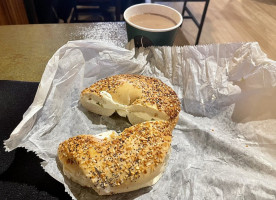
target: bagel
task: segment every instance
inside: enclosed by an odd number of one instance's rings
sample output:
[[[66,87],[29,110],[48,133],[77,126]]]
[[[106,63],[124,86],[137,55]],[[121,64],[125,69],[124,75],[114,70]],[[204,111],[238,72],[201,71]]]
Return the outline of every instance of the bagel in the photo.
[[[139,75],[121,74],[123,75],[116,75],[100,80],[92,85],[88,88],[84,89],[81,93],[80,101],[83,107],[90,111],[103,116],[110,116],[116,112],[123,117],[127,117],[132,125],[147,121],[152,121],[165,120],[170,122],[173,129],[178,120],[180,109],[180,102],[174,90],[165,84],[160,80],[156,78]]]
[[[59,145],[58,152],[58,157],[63,166],[63,172],[68,178],[84,186],[93,188],[99,195],[108,195],[132,191],[155,184],[160,178],[164,169],[169,156],[171,142],[172,136],[169,121],[151,121],[132,126],[126,129],[119,135],[112,131],[104,135],[99,136],[87,135],[81,135],[70,138]]]

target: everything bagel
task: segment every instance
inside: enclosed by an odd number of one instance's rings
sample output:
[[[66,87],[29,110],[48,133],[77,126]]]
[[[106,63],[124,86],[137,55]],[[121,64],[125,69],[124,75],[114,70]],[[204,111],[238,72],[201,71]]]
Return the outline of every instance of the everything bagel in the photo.
[[[130,75],[124,74],[109,77],[101,80],[95,83],[81,92],[80,101],[83,107],[90,111],[100,115],[109,116],[116,112],[123,117],[127,117],[133,126],[126,129],[119,135],[115,132],[111,131],[97,135],[81,135],[70,138],[59,145],[58,152],[58,157],[63,167],[64,174],[70,179],[84,186],[93,188],[100,195],[108,195],[136,190],[145,187],[155,184],[160,178],[165,168],[170,152],[172,136],[172,132],[179,118],[180,106],[180,102],[174,90],[158,79],[139,75]]]
[[[145,187],[155,184],[160,178],[167,162],[170,150],[170,146],[172,137],[169,122],[165,121],[153,121],[146,122],[132,126],[126,129],[118,136],[114,131],[104,136],[81,135],[68,139],[59,145],[58,156],[63,166],[63,172],[67,177],[83,186],[90,187],[94,189],[99,195],[108,195],[136,190]]]
[[[88,88],[84,89],[81,94],[80,101],[83,107],[90,111],[100,115],[109,116],[116,112],[123,117],[127,117],[132,125],[147,121],[152,121],[165,120],[170,122],[173,129],[177,122],[180,110],[180,103],[175,91],[160,80],[156,78],[139,75],[122,74],[109,77],[101,80],[95,83]]]

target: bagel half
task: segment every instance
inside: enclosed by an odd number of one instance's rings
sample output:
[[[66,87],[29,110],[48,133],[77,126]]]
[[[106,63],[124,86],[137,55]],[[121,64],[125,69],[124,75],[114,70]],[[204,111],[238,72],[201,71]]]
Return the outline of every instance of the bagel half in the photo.
[[[81,135],[68,139],[59,145],[58,153],[58,157],[63,165],[63,172],[67,177],[83,186],[91,187],[100,195],[108,195],[136,190],[145,187],[155,184],[161,176],[166,164],[169,155],[172,136],[169,121],[153,121],[146,122],[132,126],[126,129],[119,135],[114,132],[105,137],[100,137],[89,135]]]
[[[116,112],[123,117],[127,117],[132,125],[147,121],[152,121],[165,120],[170,122],[173,129],[178,120],[180,109],[180,102],[174,90],[165,84],[160,80],[155,78],[138,75],[123,74],[121,75],[115,75],[101,80],[95,83],[88,88],[84,89],[81,94],[80,101],[83,107],[90,111],[100,115],[109,116]]]

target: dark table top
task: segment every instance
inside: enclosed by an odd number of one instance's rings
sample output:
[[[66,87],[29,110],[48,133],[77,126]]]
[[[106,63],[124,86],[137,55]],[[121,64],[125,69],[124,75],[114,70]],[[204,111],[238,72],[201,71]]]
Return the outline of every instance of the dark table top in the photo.
[[[40,165],[41,160],[32,152],[27,152],[27,150],[22,148],[17,148],[16,150],[9,152],[5,152],[2,141],[8,139],[11,133],[21,120],[24,113],[32,102],[38,86],[37,82],[4,81],[2,81],[0,83],[0,142],[0,198],[3,199],[14,199],[12,200],[23,199],[72,199],[64,190],[64,186],[46,173]]]

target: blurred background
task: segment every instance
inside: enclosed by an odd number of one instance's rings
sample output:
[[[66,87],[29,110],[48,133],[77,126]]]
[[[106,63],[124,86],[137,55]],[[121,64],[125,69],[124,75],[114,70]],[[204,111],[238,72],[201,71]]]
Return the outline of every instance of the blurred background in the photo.
[[[240,42],[252,42],[257,41],[269,58],[276,60],[276,0],[210,0],[199,43],[200,44]],[[148,0],[143,1],[141,0],[0,0],[0,25],[31,24],[66,23],[80,23],[95,22],[118,21],[123,21],[122,15],[125,9],[132,5],[140,3],[150,3],[154,1]],[[169,0],[158,0],[153,2],[164,4],[172,7],[181,12],[185,1],[189,9],[196,19],[200,22],[206,1],[199,2],[195,0],[177,0],[173,1]],[[192,19],[184,19],[181,29],[186,39],[185,44],[190,45],[194,45],[197,38],[198,28]]]
[[[122,15],[125,9],[130,6],[135,4],[142,3],[146,2],[142,0],[1,0],[1,21],[0,21],[2,25],[7,24],[22,24],[53,23],[67,23],[90,22],[119,21],[122,20]]]

